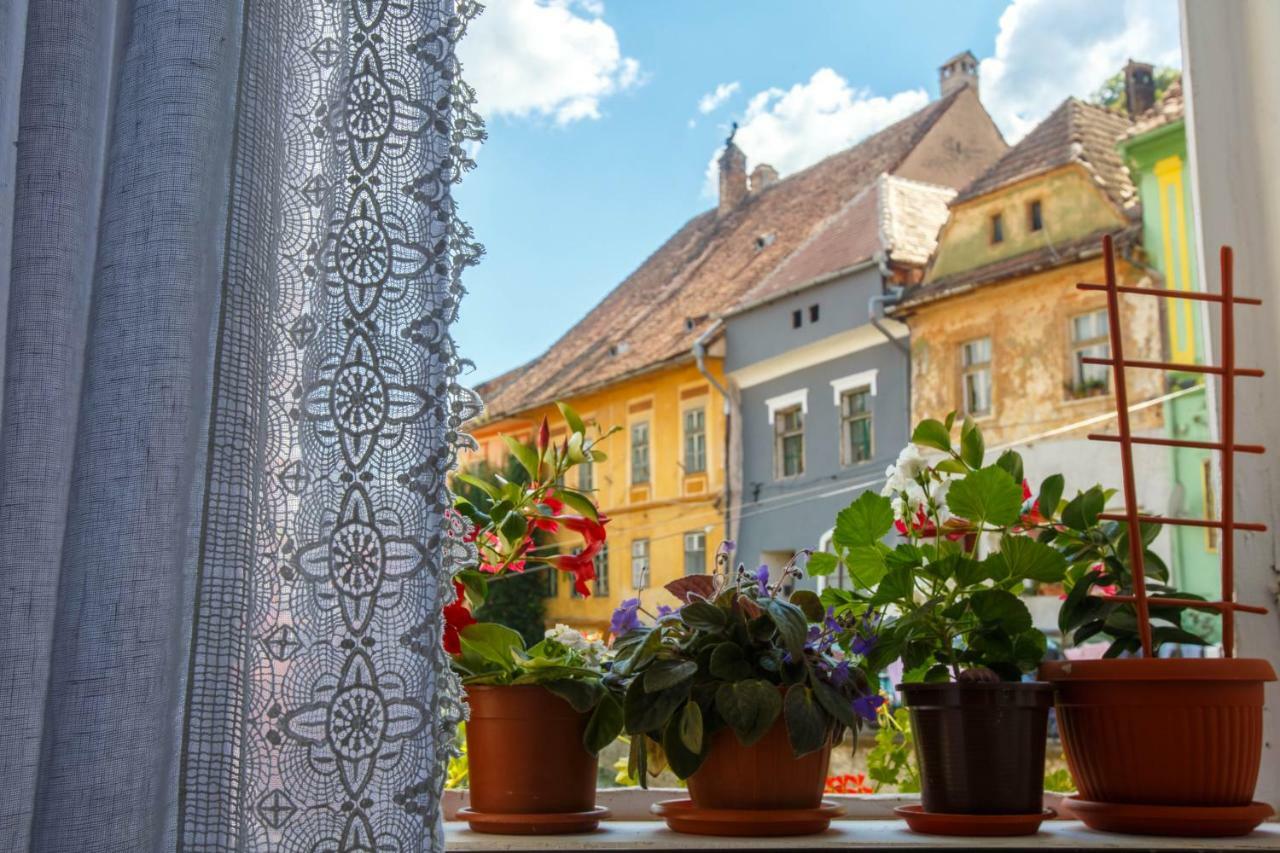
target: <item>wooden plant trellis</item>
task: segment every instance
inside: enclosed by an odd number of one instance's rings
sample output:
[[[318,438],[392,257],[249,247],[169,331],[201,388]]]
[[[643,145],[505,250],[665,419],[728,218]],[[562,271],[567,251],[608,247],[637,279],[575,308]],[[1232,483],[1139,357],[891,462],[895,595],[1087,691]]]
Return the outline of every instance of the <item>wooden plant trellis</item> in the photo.
[[[1234,530],[1267,531],[1265,524],[1236,521],[1234,503],[1234,456],[1238,453],[1263,454],[1263,445],[1235,443],[1235,381],[1237,377],[1262,377],[1263,369],[1236,367],[1234,305],[1260,305],[1262,300],[1234,295],[1232,249],[1224,245],[1220,251],[1221,293],[1183,291],[1118,285],[1116,278],[1112,238],[1106,235],[1103,239],[1106,284],[1077,283],[1078,290],[1106,292],[1111,353],[1109,358],[1082,357],[1084,363],[1111,366],[1114,374],[1118,435],[1090,434],[1088,439],[1120,443],[1125,511],[1100,514],[1100,518],[1127,522],[1134,591],[1132,595],[1110,595],[1110,600],[1135,604],[1144,657],[1153,655],[1150,607],[1181,607],[1215,611],[1222,615],[1223,652],[1228,658],[1234,655],[1235,612],[1266,614],[1267,608],[1234,602]],[[1196,300],[1220,305],[1221,365],[1185,364],[1124,358],[1120,305],[1120,293],[1163,298]],[[1221,376],[1219,442],[1205,442],[1153,437],[1136,437],[1131,434],[1125,368],[1172,370]],[[1221,452],[1221,510],[1219,519],[1195,519],[1141,514],[1137,502],[1132,448],[1135,444],[1211,450]],[[1173,597],[1149,597],[1146,589],[1140,526],[1143,522],[1182,526],[1211,527],[1221,530],[1221,598],[1217,601],[1203,601]]]

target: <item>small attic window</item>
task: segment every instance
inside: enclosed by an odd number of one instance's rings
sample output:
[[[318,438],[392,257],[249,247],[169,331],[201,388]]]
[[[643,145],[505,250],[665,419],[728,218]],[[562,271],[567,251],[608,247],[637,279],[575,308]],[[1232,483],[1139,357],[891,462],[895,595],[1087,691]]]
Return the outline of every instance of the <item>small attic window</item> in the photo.
[[[626,341],[613,344],[609,347],[609,356],[617,356],[626,354],[630,350],[630,346]]]
[[[995,244],[1002,243],[1004,239],[1003,218],[1002,213],[997,213],[990,216],[990,243]]]
[[[1028,206],[1028,222],[1030,231],[1037,232],[1043,229],[1042,205],[1040,200],[1033,200]]]
[[[812,324],[818,322],[820,315],[819,305],[815,304],[810,306],[808,310],[809,316],[809,320]]]
[[[802,311],[797,309],[792,312],[792,328],[801,328],[803,321],[803,315]]]
[[[776,239],[776,235],[773,231],[768,233],[757,236],[755,240],[755,247],[757,251],[761,251],[774,243]]]

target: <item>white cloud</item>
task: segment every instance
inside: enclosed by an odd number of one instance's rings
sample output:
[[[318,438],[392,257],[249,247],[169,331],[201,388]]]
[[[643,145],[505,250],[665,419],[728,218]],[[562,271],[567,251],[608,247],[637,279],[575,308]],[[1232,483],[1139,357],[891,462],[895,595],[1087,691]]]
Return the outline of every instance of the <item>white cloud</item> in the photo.
[[[713,91],[705,94],[699,99],[698,108],[699,113],[707,115],[715,111],[740,89],[740,84],[737,80],[730,83],[722,83],[716,86]]]
[[[1010,143],[1018,140],[1067,96],[1087,97],[1131,58],[1161,66],[1180,66],[1179,13],[1176,0],[1013,0],[1000,17],[994,57],[983,59],[979,68],[982,99]]]
[[[750,167],[766,162],[785,175],[812,164],[830,154],[848,147],[869,135],[923,107],[929,100],[929,95],[920,89],[901,92],[888,97],[874,96],[867,90],[853,87],[831,68],[820,68],[807,82],[794,85],[788,90],[770,88],[752,95],[742,119],[735,139],[748,158]],[[713,199],[717,193],[719,147],[709,161],[704,194]]]
[[[480,112],[486,117],[549,117],[561,125],[580,120],[600,118],[602,100],[640,84],[641,72],[638,60],[623,55],[615,29],[604,20],[604,4],[599,0],[489,0],[483,13],[471,25],[459,48],[467,81],[476,88]]]

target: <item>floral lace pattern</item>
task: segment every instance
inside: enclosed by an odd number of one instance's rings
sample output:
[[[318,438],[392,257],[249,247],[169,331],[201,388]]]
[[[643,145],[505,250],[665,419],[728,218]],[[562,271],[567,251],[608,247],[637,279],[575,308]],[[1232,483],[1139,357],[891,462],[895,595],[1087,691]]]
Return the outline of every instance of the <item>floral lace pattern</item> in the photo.
[[[446,475],[467,438],[459,429],[478,412],[478,400],[457,381],[467,363],[456,358],[449,332],[462,292],[459,276],[482,252],[455,211],[450,189],[471,164],[464,146],[483,137],[471,90],[461,80],[454,48],[478,6],[470,0],[245,0],[236,134],[206,466],[179,785],[178,846],[185,850],[404,851],[440,848],[439,797],[456,723],[462,716],[460,693],[440,644],[441,610],[454,595],[450,579],[469,549],[447,517]]]

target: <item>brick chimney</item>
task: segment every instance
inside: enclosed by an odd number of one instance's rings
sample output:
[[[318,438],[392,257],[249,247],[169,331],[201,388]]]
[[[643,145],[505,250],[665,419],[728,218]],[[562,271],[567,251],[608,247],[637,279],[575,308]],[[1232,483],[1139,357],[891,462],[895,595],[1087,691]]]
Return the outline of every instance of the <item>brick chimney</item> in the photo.
[[[1155,103],[1155,90],[1154,69],[1151,64],[1136,62],[1131,58],[1123,69],[1125,88],[1125,104],[1127,112],[1131,118],[1141,115],[1153,107]]]
[[[750,177],[750,192],[757,193],[774,183],[778,180],[778,174],[775,168],[768,164],[761,164],[756,166],[752,171]]]
[[[939,83],[941,96],[945,97],[965,86],[970,86],[978,95],[978,60],[970,51],[966,50],[948,60],[939,67]]]
[[[733,209],[748,193],[746,165],[746,156],[733,140],[738,126],[735,121],[731,134],[726,141],[725,149],[719,159],[719,199],[718,212],[722,215]]]

